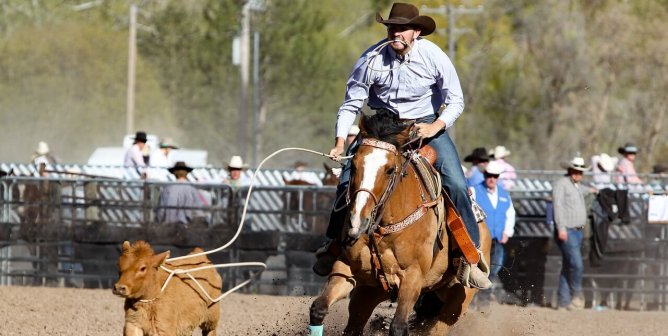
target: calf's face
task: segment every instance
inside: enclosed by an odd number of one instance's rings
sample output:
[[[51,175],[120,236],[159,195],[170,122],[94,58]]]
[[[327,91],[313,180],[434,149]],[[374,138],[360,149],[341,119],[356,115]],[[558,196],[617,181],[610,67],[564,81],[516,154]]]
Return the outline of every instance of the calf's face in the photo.
[[[112,290],[114,294],[125,298],[138,299],[145,298],[146,295],[156,295],[163,284],[159,282],[156,276],[159,268],[169,256],[169,250],[156,256],[147,244],[138,246],[138,244],[132,245],[127,241],[123,243],[122,253],[118,261],[119,279]]]

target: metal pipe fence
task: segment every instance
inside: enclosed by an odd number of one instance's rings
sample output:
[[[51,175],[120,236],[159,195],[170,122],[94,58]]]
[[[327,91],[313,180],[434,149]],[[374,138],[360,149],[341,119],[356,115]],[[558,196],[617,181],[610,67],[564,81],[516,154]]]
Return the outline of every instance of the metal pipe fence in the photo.
[[[28,285],[109,288],[117,278],[116,263],[123,240],[147,240],[159,251],[170,249],[173,256],[185,255],[195,246],[211,249],[225,244],[237,230],[247,188],[235,189],[223,183],[192,183],[205,201],[201,207],[191,208],[198,214],[188,223],[157,223],[155,213],[160,209],[172,209],[158,205],[160,191],[176,182],[129,180],[101,178],[42,178],[9,176],[0,180],[0,285]],[[242,234],[230,250],[209,256],[216,262],[265,261],[269,267],[258,281],[245,290],[252,292],[295,295],[315,295],[325,279],[317,277],[309,270],[314,260],[313,252],[321,243],[334,199],[335,187],[286,186],[262,185],[254,188]],[[597,186],[629,190],[630,223],[611,225],[608,255],[601,267],[587,267],[585,274],[585,292],[592,305],[604,300],[620,302],[629,298],[636,309],[665,309],[668,304],[668,233],[665,226],[647,223],[648,195],[663,192],[665,184],[657,183],[631,187],[619,183]],[[554,299],[560,265],[559,253],[552,240],[553,228],[545,221],[546,209],[550,201],[551,184],[561,173],[522,173],[510,193],[517,212],[516,236],[507,245],[507,258],[502,277],[505,289],[522,304],[550,304]],[[248,273],[243,270],[226,269],[222,271],[227,289],[241,282]]]

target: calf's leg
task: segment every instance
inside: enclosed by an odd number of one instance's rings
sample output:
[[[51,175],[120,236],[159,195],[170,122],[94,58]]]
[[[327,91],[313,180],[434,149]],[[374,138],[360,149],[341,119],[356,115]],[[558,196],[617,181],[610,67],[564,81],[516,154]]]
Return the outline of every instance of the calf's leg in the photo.
[[[142,330],[138,327],[135,325],[129,323],[125,323],[124,327],[124,331],[123,335],[126,336],[143,336],[144,334]]]

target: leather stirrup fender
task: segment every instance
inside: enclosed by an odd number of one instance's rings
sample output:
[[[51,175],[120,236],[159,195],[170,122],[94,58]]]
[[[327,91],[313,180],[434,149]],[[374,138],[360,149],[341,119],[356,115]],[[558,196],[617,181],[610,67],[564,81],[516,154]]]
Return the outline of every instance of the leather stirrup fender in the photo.
[[[478,252],[473,243],[461,217],[459,215],[455,207],[453,202],[448,194],[444,192],[446,209],[446,221],[448,226],[464,257],[469,264],[474,265],[478,263],[480,259]]]

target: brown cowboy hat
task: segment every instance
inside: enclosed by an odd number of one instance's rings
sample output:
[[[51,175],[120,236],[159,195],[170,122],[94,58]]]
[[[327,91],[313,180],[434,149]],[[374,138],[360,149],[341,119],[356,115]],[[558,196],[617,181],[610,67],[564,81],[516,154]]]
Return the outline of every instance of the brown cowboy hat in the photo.
[[[426,36],[432,33],[436,28],[435,22],[430,16],[421,16],[417,7],[411,4],[403,3],[394,3],[391,9],[388,19],[385,21],[379,13],[376,14],[376,21],[385,25],[391,24],[400,25],[409,25],[417,27],[421,30],[420,36]]]
[[[176,171],[180,170],[187,171],[188,173],[192,171],[194,169],[192,168],[187,166],[184,161],[177,161],[174,166],[168,169],[169,172],[173,174]]]

